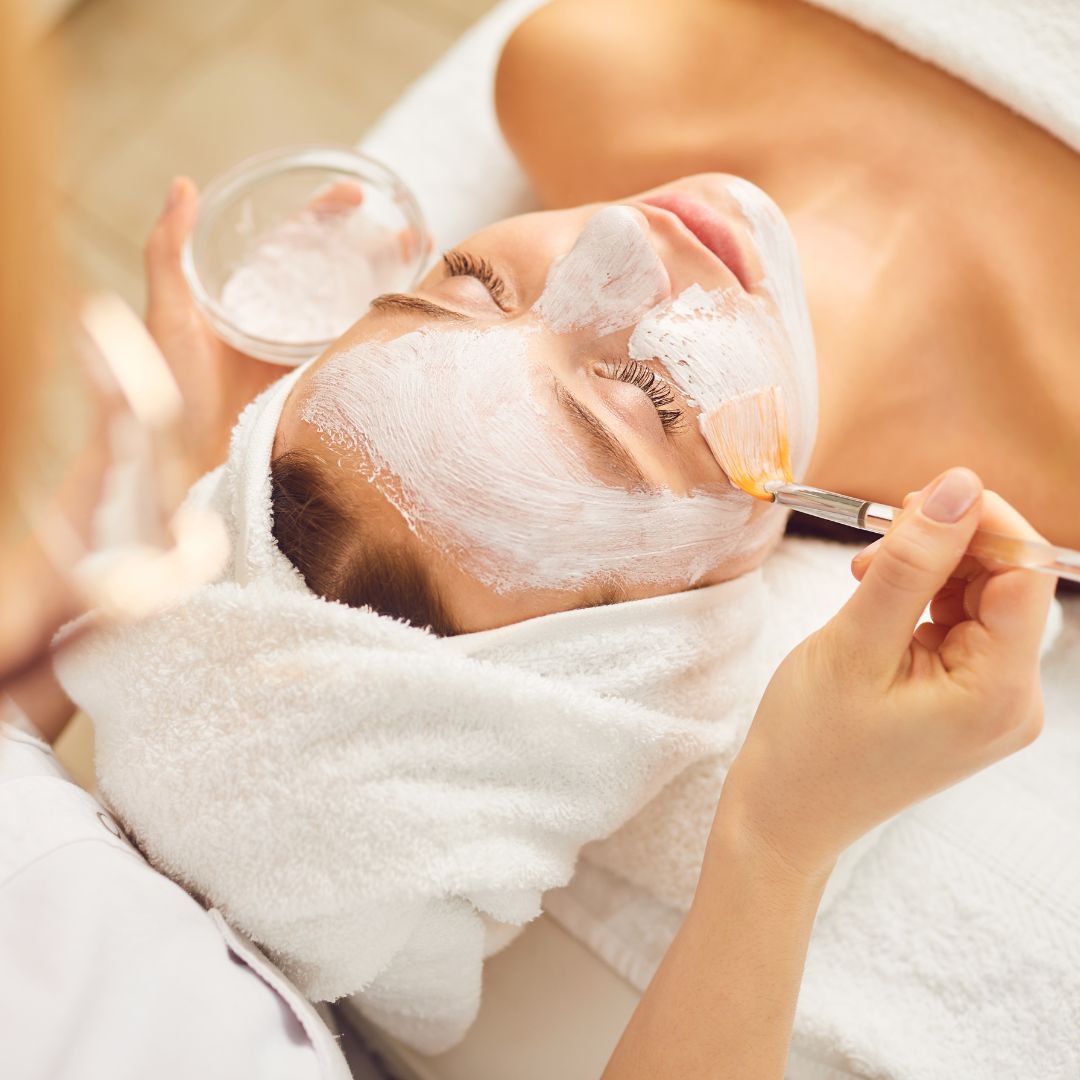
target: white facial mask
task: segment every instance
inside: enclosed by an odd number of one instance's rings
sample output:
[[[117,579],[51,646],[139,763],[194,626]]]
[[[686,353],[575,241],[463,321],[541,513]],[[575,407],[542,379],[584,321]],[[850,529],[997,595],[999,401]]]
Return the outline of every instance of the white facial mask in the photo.
[[[484,583],[501,592],[530,588],[573,589],[612,574],[647,583],[692,582],[745,546],[749,502],[733,491],[683,498],[668,492],[630,492],[598,481],[538,400],[537,372],[530,368],[526,334],[512,329],[418,331],[386,343],[367,342],[328,361],[317,373],[302,414],[337,448],[358,452],[361,470],[399,510],[413,529]]]
[[[727,183],[728,190],[739,204],[751,228],[764,267],[764,277],[761,283],[778,311],[791,365],[775,380],[784,389],[785,401],[790,424],[792,463],[797,478],[808,465],[816,436],[818,413],[818,389],[816,355],[813,333],[795,241],[787,222],[776,203],[759,188],[743,178],[731,177]]]
[[[598,337],[629,327],[669,291],[669,280],[666,271],[654,253],[645,233],[631,210],[623,206],[609,206],[599,211],[590,218],[571,251],[551,266],[543,293],[532,309],[554,333],[565,333],[587,327]]]
[[[665,490],[631,491],[602,483],[588,468],[581,449],[559,422],[548,368],[529,357],[530,332],[519,328],[420,330],[387,342],[368,341],[330,359],[318,370],[301,413],[334,447],[355,452],[359,469],[401,513],[413,531],[483,583],[502,593],[530,588],[573,589],[608,578],[645,585],[687,586],[734,558],[749,556],[774,538],[777,524],[768,513],[751,520],[753,499],[727,485],[681,497]],[[553,266],[535,312],[553,332],[586,331],[598,336],[638,323],[630,342],[634,357],[661,359],[677,384],[704,407],[742,390],[782,379],[785,387],[800,380],[784,368],[793,350],[786,324],[765,300],[730,290],[708,293],[697,287],[651,308],[669,288],[667,275],[631,210],[609,206],[592,217],[571,252]],[[799,366],[813,372],[813,344]]]

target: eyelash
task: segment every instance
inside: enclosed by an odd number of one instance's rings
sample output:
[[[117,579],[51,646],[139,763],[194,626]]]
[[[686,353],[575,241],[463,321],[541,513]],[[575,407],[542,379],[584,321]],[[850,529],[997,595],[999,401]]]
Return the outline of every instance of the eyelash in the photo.
[[[486,287],[496,305],[503,311],[509,310],[504,303],[507,291],[506,283],[487,260],[459,250],[452,250],[445,253],[442,257],[448,276],[453,277],[467,276],[475,278]]]
[[[620,360],[615,362],[608,362],[608,368],[612,378],[634,386],[642,390],[650,400],[656,410],[665,431],[675,429],[679,426],[683,416],[682,410],[666,408],[676,400],[670,384],[645,364],[635,360]]]

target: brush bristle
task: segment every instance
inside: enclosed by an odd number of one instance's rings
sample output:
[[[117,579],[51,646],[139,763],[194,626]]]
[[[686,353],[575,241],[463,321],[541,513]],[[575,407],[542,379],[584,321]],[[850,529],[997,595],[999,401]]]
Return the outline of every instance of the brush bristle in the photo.
[[[776,385],[763,390],[751,392],[726,402],[717,409],[701,418],[702,432],[714,456],[732,483],[756,498],[772,502],[773,496],[764,486],[769,482],[790,483],[792,479],[787,423],[782,390]]]

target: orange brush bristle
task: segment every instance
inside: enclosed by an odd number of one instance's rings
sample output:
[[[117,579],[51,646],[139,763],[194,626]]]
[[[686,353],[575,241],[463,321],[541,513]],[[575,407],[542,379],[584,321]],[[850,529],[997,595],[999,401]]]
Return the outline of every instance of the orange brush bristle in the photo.
[[[763,486],[770,482],[788,483],[792,481],[786,412],[781,388],[774,385],[760,391],[751,392],[730,400],[701,418],[701,428],[705,439],[715,458],[733,484],[758,499],[773,501],[773,495]]]

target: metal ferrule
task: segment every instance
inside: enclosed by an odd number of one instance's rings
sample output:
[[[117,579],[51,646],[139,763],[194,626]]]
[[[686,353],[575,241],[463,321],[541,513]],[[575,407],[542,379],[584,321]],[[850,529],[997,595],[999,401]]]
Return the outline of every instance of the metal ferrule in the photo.
[[[786,485],[770,490],[776,502],[823,519],[858,528],[865,527],[863,521],[868,503],[864,500],[825,490],[803,485]]]
[[[897,513],[897,509],[889,505],[875,502],[868,502],[864,504],[864,509],[860,526],[865,529],[876,533],[883,534],[889,529]]]

